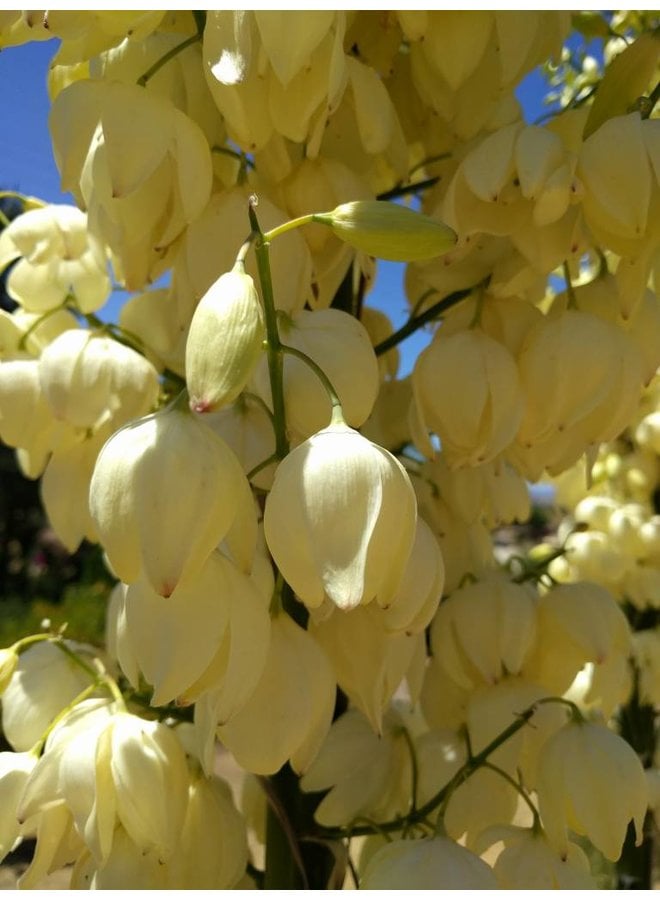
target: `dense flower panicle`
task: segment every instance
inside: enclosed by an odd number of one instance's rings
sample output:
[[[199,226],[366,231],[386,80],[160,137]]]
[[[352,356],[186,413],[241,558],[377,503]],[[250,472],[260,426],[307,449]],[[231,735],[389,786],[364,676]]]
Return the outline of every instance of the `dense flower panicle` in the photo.
[[[326,886],[339,886],[348,868],[361,889],[593,888],[587,856],[568,837],[576,832],[612,861],[620,855],[632,820],[639,840],[648,800],[656,808],[658,771],[646,712],[660,697],[660,640],[653,622],[660,605],[660,381],[659,376],[660,125],[653,106],[660,47],[653,13],[544,11],[49,10],[0,12],[0,48],[55,36],[60,41],[48,75],[53,145],[63,184],[79,209],[0,191],[0,271],[5,272],[9,306],[0,311],[0,433],[28,477],[37,478],[51,526],[68,551],[96,540],[117,583],[109,602],[105,653],[66,641],[60,621],[0,652],[1,727],[12,751],[0,753],[0,858],[34,835],[37,851],[19,886],[38,887],[46,873],[70,865],[72,889],[219,889],[317,887],[323,853],[334,859]],[[573,511],[547,543],[512,558],[492,530],[530,517],[528,482],[555,476],[556,500]],[[378,258],[406,262],[407,321],[402,324],[369,306]],[[560,111],[528,125],[516,95],[522,78],[542,65]],[[245,822],[216,771],[236,763],[245,773]],[[132,293],[114,325],[96,318],[114,283]],[[585,41],[603,38],[602,61],[564,44],[572,26]],[[620,721],[649,746],[645,774],[631,746],[614,732]],[[425,348],[406,361],[398,345],[426,326]],[[371,833],[359,850],[351,837]]]
[[[340,609],[349,609],[376,600],[382,606],[389,606],[400,584],[413,545],[416,514],[414,492],[404,468],[392,455],[373,444],[345,425],[331,425],[294,449],[279,466],[266,505],[264,520],[266,541],[278,567],[304,603],[313,608],[320,606],[326,596]]]

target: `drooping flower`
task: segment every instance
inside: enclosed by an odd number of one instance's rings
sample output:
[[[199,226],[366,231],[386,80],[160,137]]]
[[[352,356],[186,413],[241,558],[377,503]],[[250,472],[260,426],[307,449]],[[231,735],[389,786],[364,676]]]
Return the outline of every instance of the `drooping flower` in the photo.
[[[404,468],[392,455],[343,424],[334,424],[314,435],[289,454],[278,467],[271,492],[266,503],[264,522],[266,541],[278,567],[304,603],[313,608],[321,605],[326,596],[341,609],[350,609],[376,599],[381,606],[389,605],[401,582],[414,539],[416,516],[414,492]]]

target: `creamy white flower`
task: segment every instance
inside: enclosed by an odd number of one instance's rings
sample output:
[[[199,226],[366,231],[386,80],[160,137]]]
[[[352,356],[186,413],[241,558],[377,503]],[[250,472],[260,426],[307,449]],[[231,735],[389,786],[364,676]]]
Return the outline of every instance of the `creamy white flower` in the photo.
[[[401,582],[414,539],[416,505],[413,490],[405,470],[393,456],[345,425],[332,425],[313,436],[290,453],[277,469],[272,490],[266,503],[264,526],[267,543],[280,570],[304,603],[311,607],[319,607],[327,595],[341,609],[350,609],[376,599],[381,606],[389,605]]]

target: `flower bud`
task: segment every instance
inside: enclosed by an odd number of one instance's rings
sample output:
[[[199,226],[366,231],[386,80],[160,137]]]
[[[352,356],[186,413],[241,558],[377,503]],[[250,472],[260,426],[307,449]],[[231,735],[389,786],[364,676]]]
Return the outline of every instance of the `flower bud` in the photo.
[[[204,413],[233,402],[246,385],[261,351],[264,334],[264,326],[262,310],[252,278],[246,274],[242,264],[237,264],[232,271],[222,275],[205,294],[196,309],[192,319],[186,347],[186,378],[188,385],[191,409]]]
[[[456,242],[457,238],[453,230],[443,223],[432,219],[407,207],[388,202],[364,200],[341,204],[331,212],[315,215],[313,220],[329,225],[337,237],[369,255],[385,259],[404,262],[434,258],[448,251]]]

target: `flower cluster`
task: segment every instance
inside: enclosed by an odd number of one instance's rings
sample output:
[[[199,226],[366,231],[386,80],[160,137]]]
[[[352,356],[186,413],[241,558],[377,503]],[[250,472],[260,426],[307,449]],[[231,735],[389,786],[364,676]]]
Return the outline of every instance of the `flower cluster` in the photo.
[[[71,864],[71,888],[197,889],[327,887],[342,883],[349,868],[362,888],[586,888],[596,884],[575,834],[609,860],[619,859],[631,822],[641,842],[649,792],[641,761],[611,724],[633,688],[628,659],[636,656],[644,702],[658,703],[660,658],[652,628],[633,634],[622,603],[646,612],[660,607],[660,520],[653,501],[658,479],[660,311],[654,290],[660,242],[659,120],[653,116],[658,49],[645,14],[619,20],[625,47],[606,18],[574,17],[586,35],[599,23],[610,40],[606,70],[585,64],[574,77],[562,51],[572,18],[561,12],[224,11],[1,13],[0,48],[55,35],[61,42],[49,74],[53,147],[63,182],[79,208],[35,202],[0,235],[0,261],[16,311],[0,313],[0,438],[16,451],[25,476],[42,479],[42,496],[54,530],[71,551],[85,539],[99,543],[116,584],[109,601],[106,650],[74,645],[57,629],[23,639],[0,653],[3,732],[13,750],[0,754],[0,856],[33,835],[38,849],[20,885],[35,886],[51,870]],[[574,485],[576,464],[586,460],[592,486],[574,513],[581,528],[505,567],[497,561],[491,531],[530,517],[529,483],[549,474]],[[528,72],[552,59],[564,73],[564,109],[544,123],[525,124],[514,90]],[[387,315],[366,305],[378,258],[406,263],[407,323],[396,331]],[[246,776],[240,799],[216,773],[219,742]],[[403,376],[398,344],[426,324],[430,339]],[[115,324],[103,320],[111,279],[132,293]],[[357,865],[346,860],[354,836],[366,836]]]

